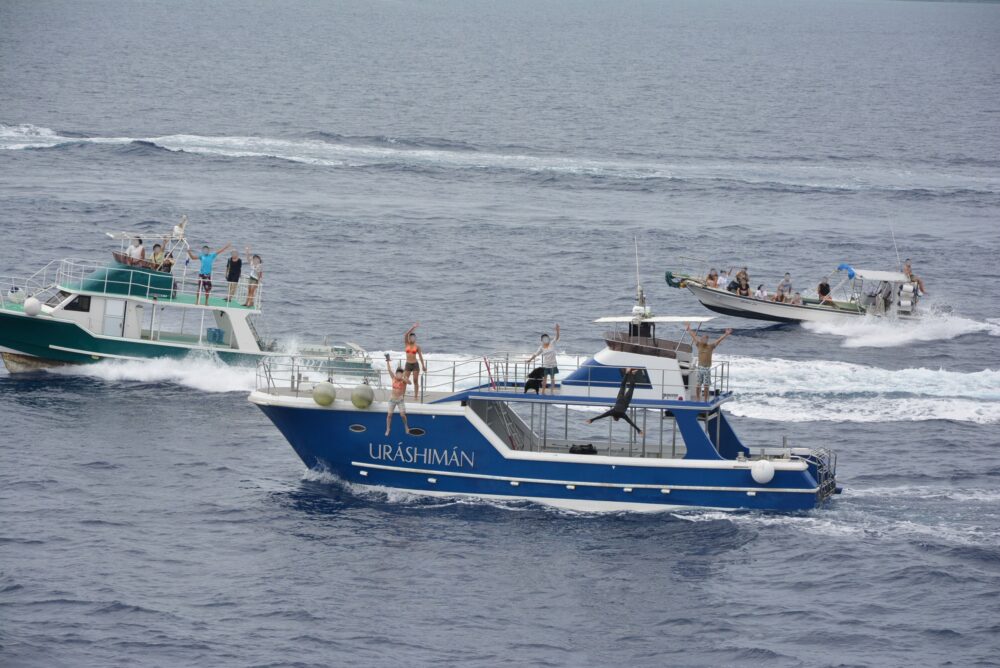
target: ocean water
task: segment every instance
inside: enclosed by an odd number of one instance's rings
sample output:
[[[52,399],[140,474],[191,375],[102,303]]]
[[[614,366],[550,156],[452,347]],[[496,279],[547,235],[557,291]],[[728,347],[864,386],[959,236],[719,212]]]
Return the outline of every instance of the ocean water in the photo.
[[[629,665],[910,666],[1000,665],[1000,300],[994,275],[1000,243],[1000,7],[992,3],[774,0],[422,2],[46,2],[0,2],[0,275],[27,275],[56,257],[109,258],[106,232],[127,229],[157,235],[187,213],[191,241],[254,247],[268,268],[264,315],[273,336],[354,340],[373,351],[398,350],[401,333],[417,319],[424,348],[435,355],[533,349],[539,333],[561,323],[565,353],[590,353],[602,344],[595,317],[625,312],[634,292],[634,239],[638,239],[641,281],[657,313],[704,315],[694,298],[663,283],[664,269],[746,265],[771,288],[785,270],[807,287],[842,262],[886,269],[909,256],[928,285],[931,317],[919,324],[788,327],[718,317],[709,330],[736,329],[719,353],[733,362],[735,428],[752,445],[790,443],[835,448],[844,494],[821,510],[793,515],[691,511],[654,514],[576,515],[519,503],[498,504],[358,490],[304,467],[277,431],[246,399],[254,373],[203,361],[102,364],[29,376],[0,375],[0,665],[13,666]]]

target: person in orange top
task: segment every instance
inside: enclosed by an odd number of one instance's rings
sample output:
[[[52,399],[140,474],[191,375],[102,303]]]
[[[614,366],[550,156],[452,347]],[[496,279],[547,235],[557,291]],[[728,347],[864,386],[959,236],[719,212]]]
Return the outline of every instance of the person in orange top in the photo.
[[[422,352],[422,348],[416,341],[415,329],[420,325],[418,321],[404,334],[404,343],[406,356],[405,375],[407,381],[412,380],[414,391],[414,399],[420,400],[419,394],[420,390],[419,381],[419,377],[421,370],[426,373],[426,364]]]

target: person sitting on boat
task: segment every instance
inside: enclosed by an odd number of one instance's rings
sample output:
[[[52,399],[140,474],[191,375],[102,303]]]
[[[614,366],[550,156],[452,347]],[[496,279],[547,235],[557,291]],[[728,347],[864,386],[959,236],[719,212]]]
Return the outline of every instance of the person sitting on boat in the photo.
[[[392,370],[390,354],[386,352],[385,357],[388,372],[392,380],[392,388],[387,411],[385,436],[390,436],[392,416],[394,411],[398,408],[406,433],[409,434],[409,430],[405,408],[405,395],[408,382],[405,375],[402,367],[397,366],[395,370]]]
[[[550,394],[555,394],[556,382],[556,374],[558,373],[557,360],[555,345],[560,339],[560,327],[557,323],[555,326],[555,340],[552,341],[547,333],[543,333],[540,338],[541,344],[536,352],[526,361],[529,365],[536,357],[540,359],[541,367],[543,368],[542,385],[542,393],[545,393],[547,388],[551,387]]]
[[[917,282],[921,294],[927,294],[922,279],[913,273],[911,264],[911,260],[908,258],[904,261],[903,272],[911,282]]]
[[[242,261],[237,250],[234,248],[231,253],[231,257],[227,259],[226,266],[226,280],[228,284],[228,288],[227,303],[231,303],[234,299],[237,287],[241,276],[242,268]]]
[[[764,300],[768,300],[768,294],[765,288],[764,289],[764,284],[760,284],[756,290],[754,294],[754,299]]]
[[[229,243],[213,253],[207,245],[203,245],[200,256],[188,249],[189,258],[200,262],[196,295],[195,305],[199,304],[201,291],[204,290],[205,296],[205,305],[208,306],[210,293],[212,289],[212,279],[213,265],[217,256],[229,248],[232,245]]]
[[[133,265],[138,264],[145,259],[145,249],[143,245],[142,239],[138,237],[134,237],[130,245],[127,250],[126,254],[129,260],[129,264]]]
[[[822,305],[827,304],[836,308],[836,305],[831,295],[831,289],[827,278],[823,278],[817,287],[817,293],[819,300],[819,304]]]
[[[717,282],[717,287],[721,290],[734,291],[735,289],[734,281],[731,280],[729,274],[724,271],[718,275]]]
[[[247,260],[250,265],[250,274],[248,278],[248,287],[247,300],[243,305],[246,307],[253,307],[255,303],[255,297],[263,276],[262,259],[260,255],[256,254],[251,255],[249,245],[245,248]]]
[[[416,341],[416,335],[414,330],[420,325],[418,321],[404,334],[404,343],[406,356],[405,375],[407,381],[412,380],[414,388],[414,398],[419,400],[419,377],[421,370],[426,374],[426,364],[422,352],[422,348]]]
[[[736,277],[737,282],[745,279],[748,284],[750,281],[748,271],[748,267],[744,266],[737,272]]]
[[[715,268],[710,269],[705,281],[707,287],[712,288],[717,288],[720,286],[718,284],[719,278],[718,274]]]
[[[751,291],[746,275],[738,279],[738,285],[736,291],[737,295],[744,297],[751,297]]]
[[[792,296],[788,297],[786,303],[793,305],[802,305],[803,303],[802,297],[799,292],[795,292]]]
[[[709,396],[711,381],[712,356],[714,351],[722,341],[732,333],[732,329],[728,328],[716,341],[710,343],[708,335],[698,335],[690,329],[690,323],[685,323],[685,329],[693,341],[698,351],[698,364],[696,368],[695,393],[695,400],[702,396],[702,388],[705,403],[709,401]]]
[[[774,297],[774,302],[786,302],[790,297],[792,295],[793,289],[790,273],[786,272],[782,280],[778,283]]]
[[[636,369],[627,367],[624,371],[619,391],[614,405],[612,408],[598,416],[585,420],[588,425],[595,421],[610,417],[616,422],[623,419],[637,431],[639,436],[643,436],[643,430],[638,427],[629,417],[627,412],[629,408],[635,388],[638,374]]]
[[[160,270],[161,267],[166,257],[163,248],[160,244],[154,244],[149,260],[153,269]]]

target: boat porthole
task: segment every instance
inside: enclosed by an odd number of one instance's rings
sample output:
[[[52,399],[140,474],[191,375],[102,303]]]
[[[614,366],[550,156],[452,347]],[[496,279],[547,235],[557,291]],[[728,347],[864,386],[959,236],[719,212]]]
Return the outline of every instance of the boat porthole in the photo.
[[[366,431],[366,426],[359,424],[353,424],[348,427],[352,432],[361,433]]]
[[[426,431],[420,428],[411,428],[409,431],[409,435],[412,436],[421,436],[425,435]]]

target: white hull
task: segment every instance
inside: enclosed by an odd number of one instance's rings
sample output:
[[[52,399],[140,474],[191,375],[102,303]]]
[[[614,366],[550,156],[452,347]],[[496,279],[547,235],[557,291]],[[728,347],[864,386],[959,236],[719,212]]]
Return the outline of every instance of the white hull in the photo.
[[[686,286],[697,299],[709,309],[726,315],[779,322],[816,322],[835,323],[852,322],[865,317],[864,313],[841,310],[830,306],[806,305],[794,305],[743,297],[726,291],[703,287],[688,281]]]

